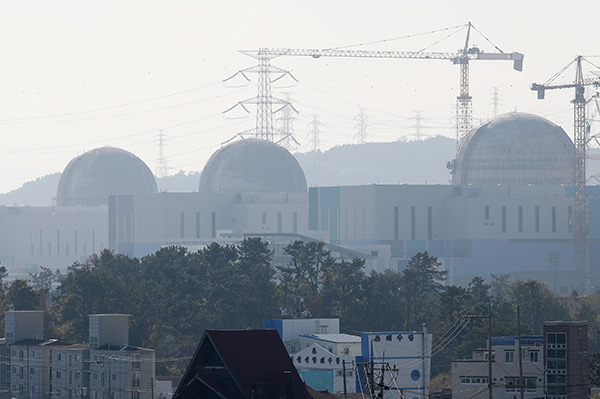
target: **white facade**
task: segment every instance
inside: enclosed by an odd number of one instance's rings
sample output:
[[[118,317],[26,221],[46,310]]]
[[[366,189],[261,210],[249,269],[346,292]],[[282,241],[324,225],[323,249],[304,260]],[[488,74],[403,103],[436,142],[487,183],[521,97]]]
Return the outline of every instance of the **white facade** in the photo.
[[[361,356],[361,337],[341,333],[343,334],[304,334],[300,335],[299,340],[301,350],[302,350],[314,344],[318,344],[330,352],[337,356],[345,355],[348,356]]]
[[[8,268],[11,274],[22,274],[26,275],[30,272],[37,272],[37,266],[41,265],[45,267],[65,269],[74,262],[82,262],[90,255],[108,247],[108,206],[86,207],[40,207],[18,206],[0,206],[0,261],[2,265]]]
[[[166,245],[201,246],[218,240],[225,236],[241,238],[246,234],[305,234],[308,230],[308,206],[306,193],[170,193],[127,195],[113,196],[109,202],[109,237],[110,249],[133,256],[143,256],[156,251]]]
[[[373,372],[380,374],[374,377],[374,381],[379,381],[381,370],[383,366],[383,382],[389,389],[384,391],[384,398],[397,398],[403,391],[406,399],[425,399],[429,397],[429,389],[431,356],[432,334],[425,331],[420,332],[367,332],[361,334],[362,342],[362,356],[359,363],[362,368],[363,375],[373,363],[374,367]],[[363,391],[368,392],[368,382],[365,377]]]

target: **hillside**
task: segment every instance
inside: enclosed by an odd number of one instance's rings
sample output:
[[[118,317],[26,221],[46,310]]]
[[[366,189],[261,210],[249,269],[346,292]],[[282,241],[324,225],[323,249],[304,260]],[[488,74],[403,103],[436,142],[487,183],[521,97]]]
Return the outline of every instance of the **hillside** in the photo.
[[[445,164],[455,156],[455,141],[449,138],[439,136],[422,141],[356,144],[338,146],[324,152],[312,152],[295,155],[305,173],[309,186],[355,185],[370,184],[449,184],[450,174]]]

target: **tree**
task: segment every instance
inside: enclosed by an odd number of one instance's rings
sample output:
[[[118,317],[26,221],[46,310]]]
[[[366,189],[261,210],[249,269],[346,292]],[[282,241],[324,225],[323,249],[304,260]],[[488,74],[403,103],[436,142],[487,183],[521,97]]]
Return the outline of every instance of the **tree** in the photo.
[[[366,277],[363,270],[366,262],[362,259],[355,258],[350,261],[344,260],[330,264],[324,269],[321,299],[318,314],[324,317],[337,317],[343,320],[347,329],[359,331],[362,321],[362,315],[364,314],[365,280]]]
[[[427,314],[432,315],[434,307],[443,288],[442,283],[446,278],[448,271],[438,270],[441,265],[436,257],[430,256],[426,251],[415,254],[409,261],[406,268],[403,272],[403,281],[402,292],[406,309],[405,314],[406,318],[404,328],[408,330],[418,328],[421,323],[427,319]],[[416,322],[420,319],[419,323]]]
[[[138,259],[115,253],[104,249],[100,254],[91,255],[83,264],[76,263],[69,267],[68,272],[53,297],[55,304],[52,310],[52,315],[58,324],[63,340],[81,342],[88,339],[88,315],[98,313],[124,313],[131,314],[130,325],[130,334],[131,344],[142,345],[143,335],[140,331],[145,329],[140,325],[145,322],[140,317],[140,310],[144,305],[142,291],[140,263]]]
[[[32,287],[28,284],[26,280],[20,279],[16,279],[9,285],[7,293],[7,299],[10,307],[15,310],[34,310],[38,308],[39,304],[39,293]]]
[[[283,252],[291,257],[289,265],[278,267],[282,283],[283,293],[283,308],[288,305],[287,301],[289,297],[296,296],[303,297],[310,306],[316,301],[319,294],[322,282],[322,277],[324,270],[331,266],[335,261],[331,256],[330,251],[326,250],[324,242],[316,241],[310,241],[306,242],[297,240],[283,248]]]
[[[56,270],[56,273],[49,268],[44,267],[40,266],[39,273],[30,274],[32,280],[32,284],[35,289],[39,291],[44,290],[47,294],[51,291],[53,283],[58,281],[60,274],[59,270]]]
[[[539,334],[542,332],[543,324],[545,320],[558,319],[560,320],[568,318],[568,310],[564,302],[560,301],[549,289],[546,285],[538,281],[529,279],[528,281],[517,280],[508,287],[508,297],[514,308],[520,305],[521,311],[521,319],[528,328],[530,333]]]
[[[257,328],[261,327],[263,319],[273,317],[276,313],[276,285],[274,280],[276,272],[275,268],[271,264],[273,253],[268,247],[268,243],[257,237],[244,239],[238,247],[238,266],[244,286],[243,293],[245,297],[244,314],[243,319],[247,327],[253,327]]]

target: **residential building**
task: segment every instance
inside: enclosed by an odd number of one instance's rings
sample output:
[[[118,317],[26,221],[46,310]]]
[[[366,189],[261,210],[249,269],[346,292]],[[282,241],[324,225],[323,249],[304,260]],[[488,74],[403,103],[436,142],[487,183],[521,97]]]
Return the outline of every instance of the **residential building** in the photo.
[[[520,394],[519,380],[520,376],[519,352],[518,348],[519,338],[514,336],[507,336],[503,337],[492,337],[492,394],[495,399],[513,399]],[[484,348],[473,350],[471,359],[452,361],[452,399],[486,399],[489,395],[489,373],[488,350]],[[544,353],[542,344],[543,340],[542,336],[521,336],[521,364],[523,376],[523,387],[524,395],[529,398],[538,398],[544,396]]]
[[[41,338],[43,317],[43,311],[13,311],[6,314],[6,334],[12,344],[5,346],[7,357],[6,379],[1,382],[8,387],[13,398],[42,399],[152,399],[153,385],[155,381],[155,350],[128,345],[128,315],[116,314],[90,315],[90,342],[93,337],[94,349],[90,349],[90,343],[67,345],[55,339],[46,340]]]
[[[587,322],[581,321],[546,321],[543,328],[544,338],[545,362],[547,392],[545,396],[549,399],[584,399],[588,397],[589,391],[588,329]]]
[[[40,339],[23,339],[10,345],[10,390],[13,398],[42,399],[50,398],[51,388],[51,384],[49,368],[50,362],[50,351],[53,346],[64,345],[55,339],[46,340]]]
[[[56,345],[51,348],[50,353],[50,361],[51,367],[48,371],[50,375],[50,389],[52,399],[80,399],[87,398],[89,393],[90,368],[89,359],[89,344],[75,344],[71,345]]]

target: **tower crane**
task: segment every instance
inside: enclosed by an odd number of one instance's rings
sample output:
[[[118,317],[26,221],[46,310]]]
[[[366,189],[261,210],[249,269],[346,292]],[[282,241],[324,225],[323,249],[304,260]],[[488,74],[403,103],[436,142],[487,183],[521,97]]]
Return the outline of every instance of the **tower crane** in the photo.
[[[575,248],[575,266],[580,278],[580,288],[584,289],[587,264],[588,211],[586,193],[586,147],[587,143],[585,110],[586,100],[584,95],[586,86],[600,87],[600,80],[596,78],[584,78],[582,68],[583,56],[577,56],[574,60],[543,84],[532,83],[531,90],[537,91],[537,99],[544,99],[546,90],[570,88],[575,88],[575,98],[571,101],[574,106],[574,123],[575,167],[574,185],[575,191],[574,217],[573,221]],[[555,78],[574,63],[576,64],[575,79],[573,83],[557,84],[552,84]]]
[[[449,60],[454,64],[460,66],[460,93],[457,99],[457,146],[472,127],[471,97],[469,93],[469,62],[473,60],[512,60],[514,70],[522,71],[524,55],[518,52],[506,53],[495,46],[498,51],[489,53],[482,51],[477,47],[469,47],[469,41],[472,25],[469,21],[464,48],[454,52],[402,51],[362,50],[338,49],[305,49],[283,48],[261,48],[257,50],[239,50],[243,54],[256,58],[259,62],[259,83],[257,101],[257,135],[270,138],[273,127],[271,114],[273,99],[271,95],[270,80],[268,76],[270,68],[270,60],[280,56],[310,56],[314,58],[326,57],[361,58],[392,58]]]

